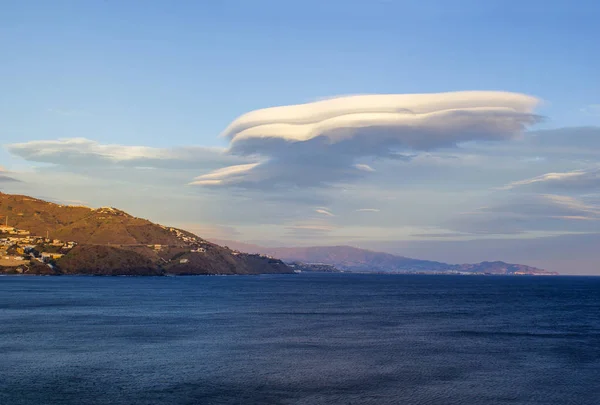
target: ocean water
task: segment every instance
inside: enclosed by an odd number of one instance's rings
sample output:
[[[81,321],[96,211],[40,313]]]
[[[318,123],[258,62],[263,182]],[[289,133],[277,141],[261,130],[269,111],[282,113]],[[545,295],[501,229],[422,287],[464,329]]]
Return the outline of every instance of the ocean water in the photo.
[[[323,274],[263,276],[130,278],[126,277],[0,277],[0,404],[363,404],[481,404],[600,405],[600,278],[566,277],[480,277]]]

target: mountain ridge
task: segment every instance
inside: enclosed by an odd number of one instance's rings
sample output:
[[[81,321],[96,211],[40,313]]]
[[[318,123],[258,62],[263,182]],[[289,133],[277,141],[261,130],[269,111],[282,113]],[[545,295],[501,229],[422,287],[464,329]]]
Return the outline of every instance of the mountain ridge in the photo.
[[[514,275],[558,275],[558,273],[520,264],[513,264],[500,261],[487,261],[471,264],[451,264],[435,261],[416,259],[384,252],[358,248],[346,245],[301,247],[286,247],[270,248],[257,245],[220,239],[212,239],[213,241],[241,250],[272,255],[280,258],[286,263],[322,264],[331,265],[342,271],[357,272],[410,273],[450,273]]]

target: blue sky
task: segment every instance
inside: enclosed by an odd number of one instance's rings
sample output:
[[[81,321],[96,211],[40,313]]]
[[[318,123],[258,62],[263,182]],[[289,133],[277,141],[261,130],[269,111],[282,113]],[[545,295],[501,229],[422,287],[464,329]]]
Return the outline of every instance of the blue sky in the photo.
[[[562,236],[572,233],[595,233],[598,185],[592,181],[600,159],[594,157],[600,134],[600,56],[598,48],[600,7],[595,1],[312,1],[107,1],[5,1],[0,18],[0,49],[4,59],[0,67],[0,164],[13,181],[1,181],[0,186],[5,192],[22,192],[59,200],[79,200],[92,205],[117,205],[144,217],[187,227],[199,233],[268,244],[351,243],[358,245],[379,240],[388,250],[395,241],[441,242],[435,238],[414,235],[454,233],[466,241],[475,234],[461,215],[489,206],[515,206],[515,200],[538,201],[543,212],[549,201],[593,213],[586,226],[557,223],[541,218],[523,228],[495,232],[490,218],[486,218],[486,237],[504,239]],[[312,165],[305,159],[296,160],[294,171],[283,165],[290,157],[255,144],[271,167],[293,178],[293,191],[234,187],[209,188],[189,186],[193,179],[225,167],[255,163],[250,156],[224,156],[205,147],[231,148],[230,140],[219,136],[227,126],[244,113],[264,108],[305,103],[329,97],[359,94],[401,94],[454,92],[467,90],[503,91],[533,96],[541,101],[534,112],[545,117],[542,122],[527,126],[524,140],[491,145],[482,139],[448,150],[410,152],[411,162],[391,162],[380,156],[352,156],[352,163],[367,164],[374,169],[372,177],[332,177],[338,168],[319,166],[319,173],[329,170],[328,188],[306,181]],[[552,173],[568,173],[584,170],[587,187],[514,191],[530,185],[506,189],[507,185]],[[135,153],[173,154],[173,162],[155,167],[127,166],[114,156],[134,153],[118,146],[158,148]],[[30,143],[82,137],[94,143],[70,145]],[[341,163],[339,151],[331,150],[323,159]],[[370,208],[374,216],[358,219],[355,211]],[[573,200],[549,199],[539,202],[539,195],[563,196]],[[589,133],[572,135],[577,127],[589,127]],[[87,160],[90,155],[109,154],[108,159]],[[440,160],[461,162],[440,168]],[[470,260],[467,247],[461,259]],[[548,179],[527,184],[546,184]],[[340,199],[341,192],[354,194]]]

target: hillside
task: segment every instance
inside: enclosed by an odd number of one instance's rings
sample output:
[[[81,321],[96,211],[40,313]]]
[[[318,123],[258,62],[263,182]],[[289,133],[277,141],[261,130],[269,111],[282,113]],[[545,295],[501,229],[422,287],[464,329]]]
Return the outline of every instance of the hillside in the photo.
[[[96,245],[82,245],[76,247],[68,254],[62,258],[57,262],[59,270],[61,274],[113,275],[127,274],[128,275],[161,275],[162,271],[155,261],[139,253],[108,246]]]
[[[483,262],[475,264],[450,264],[441,262],[416,259],[347,246],[332,246],[267,248],[256,245],[223,240],[214,240],[219,243],[224,244],[236,249],[276,256],[288,263],[300,262],[305,263],[318,263],[331,265],[342,271],[355,272],[381,272],[404,273],[455,273],[513,275],[520,274],[539,275],[554,275],[559,274],[528,266],[501,262]]]
[[[159,226],[147,220],[134,217],[120,210],[108,207],[96,209],[80,206],[59,205],[30,197],[0,193],[0,217],[3,221],[7,217],[10,225],[20,229],[25,229],[36,235],[48,236],[52,239],[71,240],[81,244],[177,244],[179,240],[174,232],[165,227]]]
[[[35,238],[36,250],[56,254],[51,260],[55,274],[139,275],[180,274],[237,274],[292,273],[291,269],[279,260],[260,255],[238,253],[207,241],[187,231],[155,224],[145,219],[135,217],[121,210],[107,207],[96,209],[86,207],[61,205],[26,196],[12,195],[0,193],[0,220],[16,229],[25,231],[34,236],[22,237],[23,246],[30,245]],[[20,267],[25,274],[33,268],[36,273],[41,271],[40,266],[15,261],[13,265],[0,265],[4,267]],[[50,241],[60,241],[58,245]]]

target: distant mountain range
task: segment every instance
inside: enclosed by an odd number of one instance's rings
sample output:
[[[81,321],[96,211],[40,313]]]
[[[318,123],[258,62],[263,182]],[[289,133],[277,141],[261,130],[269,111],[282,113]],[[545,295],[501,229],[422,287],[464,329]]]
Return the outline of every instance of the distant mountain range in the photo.
[[[137,275],[189,274],[237,274],[292,273],[291,269],[281,261],[264,255],[233,252],[186,231],[153,223],[145,219],[135,217],[123,211],[109,207],[94,209],[88,207],[61,205],[26,196],[14,195],[0,193],[0,248],[0,273],[48,274]]]
[[[267,248],[256,245],[226,240],[214,239],[214,242],[242,251],[266,254],[279,258],[288,264],[297,263],[304,265],[305,269],[310,270],[305,264],[320,264],[333,266],[340,271],[352,272],[379,273],[437,273],[460,274],[530,275],[557,275],[558,273],[544,270],[529,266],[518,264],[511,264],[499,261],[489,262],[483,262],[475,264],[450,264],[441,262],[416,259],[347,246],[331,246]]]
[[[5,225],[0,227],[0,273],[47,274],[136,275],[191,274],[240,274],[291,273],[295,270],[312,271],[336,271],[382,273],[423,273],[528,275],[555,275],[555,273],[523,265],[500,262],[484,262],[476,264],[449,264],[435,261],[421,260],[346,246],[332,246],[285,248],[270,248],[224,240],[209,241],[184,230],[156,224],[112,207],[94,209],[87,207],[55,204],[32,197],[0,193],[0,220]]]

